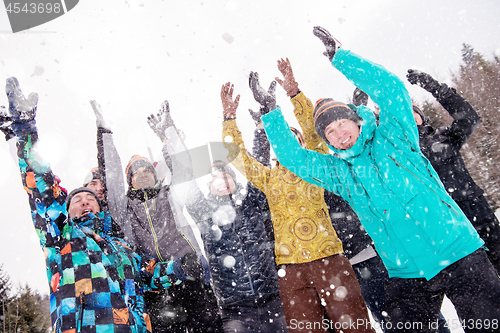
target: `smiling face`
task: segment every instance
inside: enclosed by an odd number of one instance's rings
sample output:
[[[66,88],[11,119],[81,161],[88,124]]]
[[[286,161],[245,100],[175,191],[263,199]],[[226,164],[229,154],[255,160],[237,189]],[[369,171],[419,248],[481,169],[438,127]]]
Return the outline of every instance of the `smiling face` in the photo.
[[[72,219],[81,217],[88,214],[92,212],[92,213],[96,214],[100,212],[100,207],[98,202],[96,198],[92,193],[86,192],[79,192],[72,197],[69,205],[68,212],[70,218]]]
[[[236,185],[234,180],[231,175],[223,172],[217,172],[212,175],[212,180],[210,184],[210,190],[211,194],[218,196],[222,196],[232,194],[236,188]]]
[[[139,167],[133,174],[131,184],[132,182],[132,187],[136,189],[143,189],[147,188],[152,187],[155,185],[155,176],[152,171],[147,168],[143,167]]]
[[[346,150],[351,148],[356,142],[358,138],[360,133],[360,129],[357,123],[349,119],[339,119],[329,124],[325,129],[324,133],[326,138],[330,145],[340,150]]]
[[[91,182],[86,185],[86,187],[92,189],[98,196],[101,201],[104,199],[104,187],[103,187],[100,179],[93,179]]]

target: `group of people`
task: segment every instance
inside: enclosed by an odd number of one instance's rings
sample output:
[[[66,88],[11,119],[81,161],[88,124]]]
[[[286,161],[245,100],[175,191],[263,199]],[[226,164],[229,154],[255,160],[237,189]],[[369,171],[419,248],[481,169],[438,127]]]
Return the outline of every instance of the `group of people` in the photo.
[[[207,196],[200,189],[194,173],[195,160],[186,147],[180,130],[174,124],[167,101],[146,122],[163,143],[163,160],[155,162],[138,155],[132,156],[124,169],[113,141],[113,134],[98,103],[91,101],[97,124],[97,167],[91,170],[80,187],[68,193],[50,167],[36,152],[37,135],[36,118],[38,96],[33,93],[25,97],[16,78],[7,78],[6,90],[10,110],[0,115],[0,127],[9,142],[15,142],[23,186],[28,195],[34,225],[45,255],[50,294],[50,307],[53,332],[375,332],[369,311],[383,332],[449,332],[448,324],[439,312],[445,294],[451,300],[466,332],[500,332],[500,226],[480,187],[471,179],[459,151],[480,122],[476,111],[452,88],[417,70],[408,70],[407,80],[428,90],[454,119],[450,127],[432,128],[423,112],[413,103],[403,82],[388,70],[347,50],[323,28],[315,27],[313,33],[324,43],[328,60],[356,86],[352,105],[324,97],[313,104],[298,87],[289,59],[278,60],[278,69],[283,77],[272,82],[267,90],[261,86],[257,72],[250,72],[249,85],[261,109],[251,113],[256,125],[252,153],[247,151],[236,123],[239,95],[233,98],[234,86],[228,82],[220,88],[223,113],[222,135],[227,158],[211,162]],[[276,100],[276,81],[290,98],[301,130],[289,127]],[[170,184],[165,184],[158,165],[170,169]],[[246,184],[239,182],[232,165],[248,180]],[[375,111],[367,107],[368,96],[377,106]],[[279,160],[272,166],[271,147]]]

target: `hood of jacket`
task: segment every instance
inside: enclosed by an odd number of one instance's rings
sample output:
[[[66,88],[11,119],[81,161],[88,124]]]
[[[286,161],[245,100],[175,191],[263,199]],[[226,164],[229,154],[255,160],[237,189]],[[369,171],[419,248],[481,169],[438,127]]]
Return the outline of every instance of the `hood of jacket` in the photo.
[[[360,129],[360,133],[358,138],[356,142],[350,149],[344,150],[340,150],[335,148],[328,143],[329,148],[333,151],[335,155],[342,159],[347,161],[347,162],[363,153],[366,148],[366,143],[372,139],[376,128],[377,127],[375,115],[372,110],[364,106],[356,106],[356,112],[361,119]]]

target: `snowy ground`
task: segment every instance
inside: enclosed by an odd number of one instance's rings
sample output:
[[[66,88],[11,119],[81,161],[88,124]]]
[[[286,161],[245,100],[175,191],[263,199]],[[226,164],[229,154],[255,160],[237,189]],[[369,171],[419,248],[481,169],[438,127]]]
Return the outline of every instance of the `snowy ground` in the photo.
[[[458,325],[459,321],[455,309],[453,305],[447,297],[445,297],[442,308],[442,312],[447,321],[448,324],[452,333],[457,333],[464,332],[464,331],[460,325]]]

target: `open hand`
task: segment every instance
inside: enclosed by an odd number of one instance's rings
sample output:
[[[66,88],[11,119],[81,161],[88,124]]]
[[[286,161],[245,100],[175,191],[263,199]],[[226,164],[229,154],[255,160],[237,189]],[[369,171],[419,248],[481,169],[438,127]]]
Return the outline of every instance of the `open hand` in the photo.
[[[326,50],[323,54],[331,61],[332,61],[334,55],[337,49],[341,47],[341,43],[337,40],[325,29],[319,26],[317,26],[313,28],[313,34],[321,40],[325,46]]]
[[[111,126],[105,121],[101,107],[95,100],[91,100],[90,103],[94,112],[96,119],[96,126],[101,128],[105,128],[106,129],[111,130]]]
[[[259,76],[257,72],[250,72],[249,80],[249,84],[250,88],[253,92],[254,98],[262,107],[266,108],[268,112],[276,109],[276,100],[275,91],[276,83],[274,80],[271,84],[267,92],[260,84],[259,81]]]
[[[24,95],[21,90],[18,80],[14,77],[11,77],[6,80],[6,92],[9,102],[9,110],[12,121],[16,123],[21,123],[28,122],[34,119],[37,111],[38,95],[37,93],[30,93],[26,99]]]
[[[147,118],[147,122],[150,127],[155,133],[162,141],[166,138],[165,134],[165,130],[169,127],[173,126],[173,120],[171,116],[169,107],[169,103],[166,99],[162,104],[160,109],[156,116],[152,114]]]
[[[294,96],[299,92],[298,84],[295,80],[290,62],[288,58],[279,60],[278,61],[278,68],[282,74],[284,78],[283,80],[277,77],[275,79],[283,88],[289,97]]]
[[[239,104],[240,95],[237,95],[233,101],[233,95],[234,85],[228,82],[222,86],[221,91],[221,98],[223,109],[223,115],[224,119],[236,119],[236,110]]]

